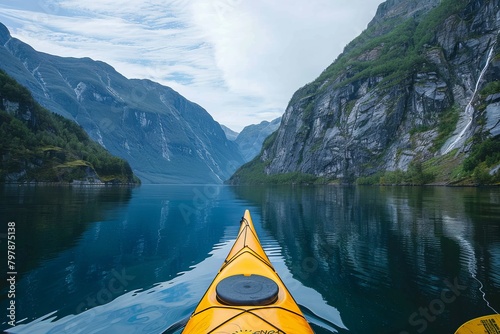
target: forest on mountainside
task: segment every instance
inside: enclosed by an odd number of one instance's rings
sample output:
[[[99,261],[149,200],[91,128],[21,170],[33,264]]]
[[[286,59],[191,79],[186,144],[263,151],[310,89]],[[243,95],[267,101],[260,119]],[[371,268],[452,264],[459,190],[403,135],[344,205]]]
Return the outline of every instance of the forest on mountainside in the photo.
[[[0,70],[0,182],[68,182],[81,181],[87,183],[139,183],[127,161],[112,155],[97,143],[90,139],[83,129],[77,124],[45,109],[35,102],[29,91],[4,72]]]

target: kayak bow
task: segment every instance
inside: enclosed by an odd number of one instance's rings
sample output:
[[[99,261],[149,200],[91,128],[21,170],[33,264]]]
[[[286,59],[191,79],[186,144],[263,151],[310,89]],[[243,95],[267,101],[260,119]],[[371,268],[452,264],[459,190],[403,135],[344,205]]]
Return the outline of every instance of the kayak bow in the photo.
[[[314,333],[292,296],[274,269],[262,247],[255,231],[249,211],[247,209],[241,222],[240,230],[232,248],[216,276],[207,290],[191,316],[183,332],[191,334],[196,333],[271,333],[275,334],[290,333]]]

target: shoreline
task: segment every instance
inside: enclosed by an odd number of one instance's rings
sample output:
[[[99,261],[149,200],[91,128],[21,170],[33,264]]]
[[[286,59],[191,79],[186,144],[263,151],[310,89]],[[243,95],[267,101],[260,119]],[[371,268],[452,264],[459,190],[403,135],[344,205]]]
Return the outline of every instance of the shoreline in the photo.
[[[1,182],[0,185],[15,186],[57,186],[80,187],[109,187],[120,186],[120,187],[124,186],[129,187],[137,187],[141,185],[141,183],[125,183],[103,182],[86,182],[82,181],[70,182],[61,182],[39,181],[25,181],[23,182]]]

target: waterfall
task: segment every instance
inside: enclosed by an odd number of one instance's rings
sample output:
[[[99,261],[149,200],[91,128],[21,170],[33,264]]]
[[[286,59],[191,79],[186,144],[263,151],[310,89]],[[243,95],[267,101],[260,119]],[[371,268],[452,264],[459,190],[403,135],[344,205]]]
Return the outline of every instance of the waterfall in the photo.
[[[475,88],[471,97],[465,109],[465,113],[468,117],[468,122],[452,143],[448,145],[448,146],[444,151],[443,155],[449,153],[459,142],[461,140],[472,123],[473,120],[474,108],[472,105],[477,93],[481,81],[488,67],[490,62],[493,55],[493,51],[495,46],[495,42],[490,49],[485,65],[480,74],[476,83]]]
[[[168,143],[163,126],[160,115],[158,115],[158,123],[160,131],[161,138],[162,156],[162,157],[168,161],[170,161],[170,152],[168,147]]]

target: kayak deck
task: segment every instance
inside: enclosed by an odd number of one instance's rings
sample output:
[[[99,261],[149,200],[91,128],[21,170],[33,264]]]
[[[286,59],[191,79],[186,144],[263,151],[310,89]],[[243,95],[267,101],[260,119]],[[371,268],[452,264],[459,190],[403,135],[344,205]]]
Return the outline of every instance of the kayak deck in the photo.
[[[255,230],[249,211],[246,210],[235,242],[219,271],[188,321],[183,333],[281,333],[314,333],[292,296],[276,272],[261,245]]]

